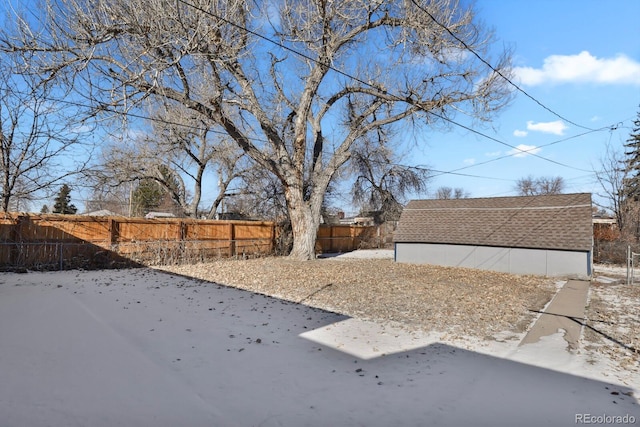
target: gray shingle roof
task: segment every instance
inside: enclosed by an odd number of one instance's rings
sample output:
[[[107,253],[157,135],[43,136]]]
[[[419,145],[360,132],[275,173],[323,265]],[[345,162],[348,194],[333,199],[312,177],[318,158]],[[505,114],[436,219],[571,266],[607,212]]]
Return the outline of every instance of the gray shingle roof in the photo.
[[[586,193],[536,196],[485,198],[442,200],[414,200],[409,202],[403,211],[394,238],[394,242],[417,242],[509,247],[590,251],[592,247],[592,222],[591,195]]]

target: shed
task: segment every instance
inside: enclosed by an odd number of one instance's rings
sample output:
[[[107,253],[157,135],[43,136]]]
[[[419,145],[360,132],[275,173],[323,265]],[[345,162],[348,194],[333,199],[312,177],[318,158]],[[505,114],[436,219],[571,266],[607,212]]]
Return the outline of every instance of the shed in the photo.
[[[475,268],[519,274],[530,274],[550,276],[568,276],[586,278],[591,276],[592,270],[593,231],[591,194],[587,193],[511,197],[454,199],[446,200],[414,200],[409,202],[403,211],[394,237],[395,257],[396,262],[418,263]]]

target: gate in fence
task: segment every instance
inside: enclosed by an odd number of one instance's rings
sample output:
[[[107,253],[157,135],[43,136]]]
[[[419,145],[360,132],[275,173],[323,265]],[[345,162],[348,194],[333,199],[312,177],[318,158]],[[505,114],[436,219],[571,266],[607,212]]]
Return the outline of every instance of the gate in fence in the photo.
[[[631,246],[627,246],[627,271],[626,284],[634,284],[635,259],[640,256],[640,253],[636,253],[631,250]]]

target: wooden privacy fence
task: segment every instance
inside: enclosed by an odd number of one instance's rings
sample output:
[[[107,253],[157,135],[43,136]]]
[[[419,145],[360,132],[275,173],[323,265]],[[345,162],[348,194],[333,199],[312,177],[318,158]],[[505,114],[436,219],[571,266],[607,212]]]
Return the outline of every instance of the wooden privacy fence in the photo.
[[[316,246],[316,253],[325,253],[348,252],[363,247],[379,247],[381,243],[380,227],[376,226],[338,225],[321,225],[317,233]]]
[[[104,268],[140,264],[147,265],[189,263],[224,257],[249,257],[275,254],[276,242],[281,232],[275,223],[262,221],[224,221],[168,218],[152,219],[117,217],[96,217],[73,215],[43,215],[8,213],[0,217],[0,266],[48,269],[80,268]],[[316,252],[347,252],[363,246],[374,246],[380,231],[377,227],[335,225],[319,227]]]
[[[277,229],[275,223],[255,221],[225,221],[182,219],[145,219],[118,217],[96,217],[82,216],[5,214],[0,220],[0,264],[4,266],[61,268],[66,267],[105,267],[115,265],[138,263],[143,264],[187,263],[213,258],[273,254]]]

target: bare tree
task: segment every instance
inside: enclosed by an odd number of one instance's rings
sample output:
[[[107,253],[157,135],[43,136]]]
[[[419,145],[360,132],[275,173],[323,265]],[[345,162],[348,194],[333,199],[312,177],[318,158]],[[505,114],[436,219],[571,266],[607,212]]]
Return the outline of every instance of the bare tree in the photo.
[[[81,170],[84,165],[73,161],[71,157],[71,150],[80,146],[79,124],[72,119],[73,115],[68,113],[53,100],[52,87],[47,84],[40,84],[36,76],[28,75],[28,70],[12,67],[7,56],[3,55],[0,61],[0,210],[5,212],[11,209],[25,209],[31,201],[56,187],[65,179]]]
[[[405,166],[399,163],[400,159],[386,144],[366,139],[364,143],[357,146],[354,151],[351,162],[351,169],[355,176],[355,180],[352,187],[353,202],[359,206],[361,212],[374,212],[377,220],[381,222],[389,220],[398,220],[407,196],[412,192],[421,192],[425,190],[429,175],[426,169]]]
[[[204,176],[206,169],[215,169],[218,177],[217,193],[207,216],[213,218],[231,182],[241,176],[247,166],[242,150],[222,134],[214,131],[214,124],[203,115],[173,102],[164,105],[162,111],[156,112],[154,123],[154,137],[156,146],[166,153],[166,158],[171,170],[175,171],[175,179],[180,179],[180,191],[176,191],[156,174],[148,177],[155,179],[169,191],[175,201],[184,208],[186,215],[196,217],[203,193]],[[187,180],[191,183],[191,199],[187,201]]]
[[[610,210],[615,216],[619,230],[626,236],[632,236],[637,239],[640,234],[640,213],[639,180],[640,136],[640,112],[634,123],[634,127],[629,137],[620,149],[616,149],[607,143],[606,151],[600,162],[595,174],[602,191],[598,196],[608,202],[602,208]]]
[[[238,182],[250,174],[254,167],[241,150],[239,151],[237,145],[226,143],[216,147],[216,154],[212,162],[218,176],[217,187],[217,194],[209,210],[207,217],[212,220],[215,217],[225,198],[229,196],[228,192],[232,182]]]
[[[625,200],[624,184],[626,181],[628,171],[624,166],[624,157],[622,152],[613,148],[609,143],[604,154],[600,160],[598,169],[594,171],[597,180],[602,191],[597,194],[601,199],[606,200],[607,203],[601,207],[611,211],[615,216],[619,230],[623,230],[626,224],[624,212]]]
[[[502,76],[509,75],[510,53],[503,50],[494,58],[493,34],[476,20],[473,7],[454,0],[373,1],[368,0],[249,2],[241,0],[42,0],[47,19],[42,22],[16,18],[17,25],[0,36],[0,48],[25,55],[35,69],[53,74],[67,73],[68,78],[96,107],[97,111],[114,110],[125,113],[148,99],[169,99],[204,116],[229,135],[260,167],[274,175],[282,185],[295,241],[290,256],[301,259],[313,259],[316,234],[326,190],[335,173],[352,158],[354,144],[376,131],[406,123],[415,127],[435,125],[459,112],[480,120],[487,120],[510,100],[510,89]],[[491,68],[468,50],[493,63]]]
[[[287,216],[287,210],[283,187],[279,179],[274,175],[260,167],[249,167],[242,175],[233,187],[227,191],[228,201],[226,205],[227,211],[232,210],[238,212],[246,217],[281,222],[286,220]]]
[[[442,199],[446,200],[451,199],[459,199],[471,197],[470,196],[469,192],[460,187],[453,188],[446,186],[441,186],[436,190],[435,195],[435,199]]]
[[[98,177],[101,185],[119,186],[134,181],[152,180],[161,186],[177,206],[182,209],[181,215],[197,217],[204,190],[208,195],[212,189],[203,189],[205,172],[209,169],[216,169],[218,177],[218,184],[214,202],[208,214],[209,219],[213,217],[225,194],[230,183],[241,175],[247,162],[242,159],[244,154],[238,146],[212,132],[212,126],[203,116],[177,105],[154,111],[151,134],[141,134],[135,141],[114,142],[103,151],[103,163],[94,175]]]
[[[88,186],[92,188],[89,197],[85,202],[86,211],[89,213],[97,211],[108,211],[118,215],[128,216],[131,212],[131,194],[133,190],[132,185],[105,185],[105,181],[100,181],[94,180],[94,184]],[[94,178],[93,172],[88,175]]]
[[[561,194],[564,190],[565,185],[563,177],[542,177],[534,178],[531,174],[529,176],[519,179],[516,184],[515,188],[519,195],[524,196],[544,195],[557,194]]]
[[[518,180],[516,184],[515,188],[519,195],[524,196],[528,196],[535,195],[537,191],[534,177],[530,175],[531,176],[524,177]]]
[[[564,190],[565,184],[563,178],[558,176],[559,177],[542,177],[538,178],[537,183],[539,194],[561,194]]]

